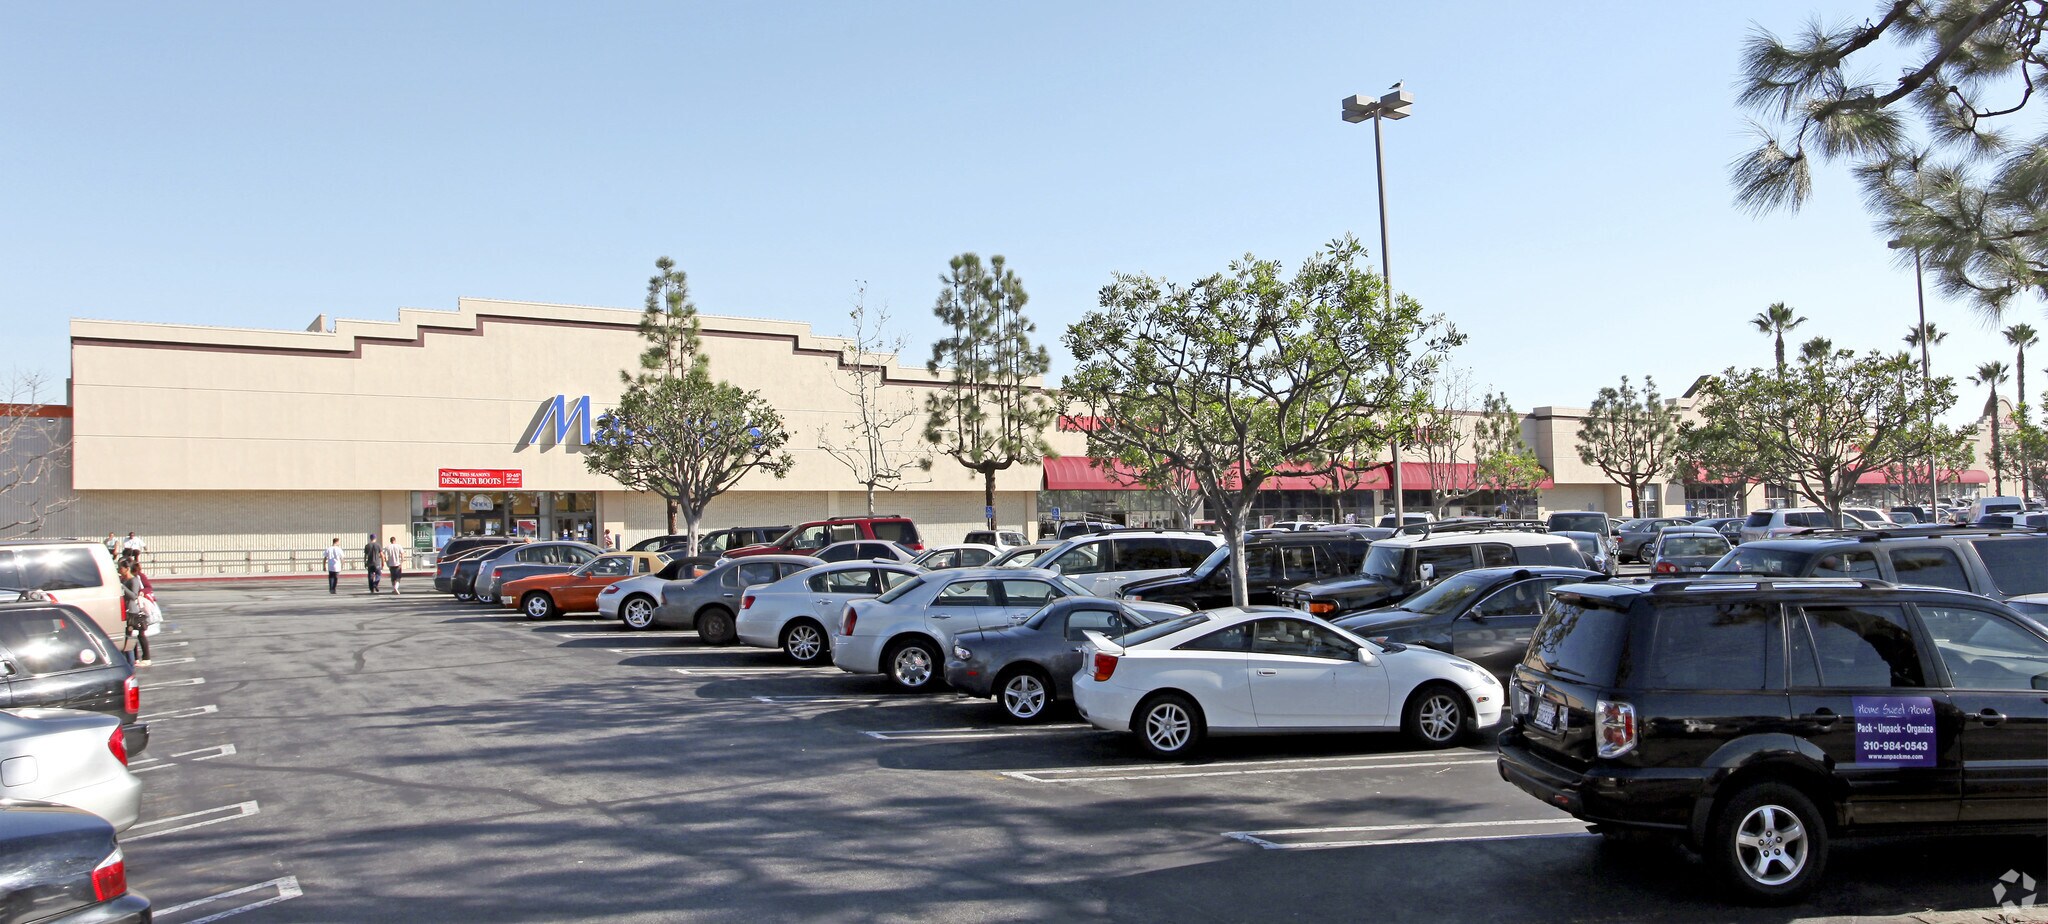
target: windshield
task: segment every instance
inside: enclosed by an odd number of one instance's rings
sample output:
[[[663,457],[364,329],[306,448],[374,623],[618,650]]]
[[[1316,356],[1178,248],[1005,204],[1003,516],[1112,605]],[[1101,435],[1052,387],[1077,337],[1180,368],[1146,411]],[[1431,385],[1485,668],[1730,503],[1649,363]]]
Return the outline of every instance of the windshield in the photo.
[[[1057,586],[1075,596],[1096,596],[1092,592],[1073,581],[1063,576],[1057,576],[1051,580]]]
[[[1047,549],[1043,547],[1023,547],[1011,550],[989,563],[993,567],[1025,567],[1039,555]]]
[[[1575,535],[1570,537],[1581,552],[1587,555],[1596,557],[1600,555],[1599,541],[1596,537],[1581,535]]]
[[[1384,545],[1374,545],[1369,550],[1358,572],[1363,576],[1377,578],[1391,582],[1400,582],[1405,549]]]
[[[1742,545],[1728,553],[1710,569],[1714,572],[1728,572],[1772,576],[1787,577],[1803,575],[1809,562],[1813,556],[1813,552],[1774,548],[1761,548],[1750,545]]]
[[[1559,513],[1551,515],[1548,526],[1551,531],[1584,531],[1602,533],[1606,531],[1607,523],[1607,515],[1600,513]]]
[[[1729,547],[1725,539],[1717,536],[1685,535],[1686,536],[1666,537],[1660,546],[1660,554],[1669,557],[1699,557],[1723,555],[1729,551]]]
[[[902,583],[881,594],[877,599],[879,603],[891,603],[924,584],[925,576],[920,575]]]
[[[1127,648],[1165,637],[1208,621],[1210,617],[1204,613],[1194,613],[1167,621],[1153,624],[1133,631],[1118,639],[1119,644]]]
[[[1226,544],[1218,547],[1192,569],[1192,573],[1200,575],[1208,575],[1229,559],[1229,546]]]
[[[1426,615],[1441,615],[1459,609],[1471,598],[1484,590],[1491,581],[1487,575],[1475,575],[1469,572],[1450,577],[1421,593],[1399,604],[1399,609]]]

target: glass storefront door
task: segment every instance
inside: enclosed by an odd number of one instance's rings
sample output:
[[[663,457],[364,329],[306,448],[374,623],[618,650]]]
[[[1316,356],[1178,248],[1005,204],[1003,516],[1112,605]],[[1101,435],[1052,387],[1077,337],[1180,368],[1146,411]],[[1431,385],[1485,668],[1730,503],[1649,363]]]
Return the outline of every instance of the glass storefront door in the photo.
[[[596,527],[596,492],[539,492],[442,491],[436,492],[412,492],[411,503],[415,548],[438,549],[455,537],[498,536],[544,539],[563,538],[591,541]]]

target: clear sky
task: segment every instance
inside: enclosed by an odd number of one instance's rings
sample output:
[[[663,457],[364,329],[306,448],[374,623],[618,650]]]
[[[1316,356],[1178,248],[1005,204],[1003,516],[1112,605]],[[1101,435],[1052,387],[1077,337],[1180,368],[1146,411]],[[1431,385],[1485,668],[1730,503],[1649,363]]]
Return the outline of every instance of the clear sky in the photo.
[[[703,312],[800,320],[839,334],[858,280],[895,315],[914,363],[927,356],[937,276],[958,251],[1005,254],[1022,276],[1058,373],[1071,365],[1056,340],[1116,271],[1190,280],[1249,252],[1293,262],[1329,238],[1355,232],[1379,255],[1370,127],[1340,121],[1339,98],[1404,80],[1417,99],[1414,118],[1387,125],[1394,282],[1472,335],[1457,360],[1522,407],[1583,404],[1622,375],[1654,375],[1669,394],[1730,363],[1768,363],[1769,344],[1745,320],[1779,300],[1810,318],[1803,330],[1849,346],[1895,348],[1913,322],[1913,278],[1893,261],[1842,170],[1823,173],[1806,212],[1755,219],[1732,207],[1725,165],[1749,144],[1732,93],[1741,38],[1755,23],[1789,31],[1814,12],[1830,22],[1869,15],[1871,0],[1670,4],[1193,3],[436,3],[4,3],[0,16],[0,365],[64,377],[69,316],[301,329],[316,315],[390,320],[400,306],[451,309],[462,295],[637,307],[655,256],[676,257]],[[1931,300],[1930,318],[1953,335],[1936,356],[1937,372],[1957,373],[2010,353],[1968,308]],[[2043,326],[2039,304],[2025,304],[2008,315]]]

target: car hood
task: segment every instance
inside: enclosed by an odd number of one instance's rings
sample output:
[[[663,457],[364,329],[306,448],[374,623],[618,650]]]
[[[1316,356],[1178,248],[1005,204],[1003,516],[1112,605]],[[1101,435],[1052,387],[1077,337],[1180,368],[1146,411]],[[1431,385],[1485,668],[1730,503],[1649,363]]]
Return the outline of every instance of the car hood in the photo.
[[[1200,578],[1193,569],[1181,572],[1136,580],[1123,584],[1119,591],[1124,595],[1128,595],[1162,587],[1180,586],[1195,582]]]
[[[1386,631],[1411,628],[1429,622],[1434,616],[1396,608],[1381,608],[1340,617],[1336,622],[1341,627],[1356,634],[1369,637]]]
[[[1347,597],[1381,595],[1393,595],[1399,588],[1393,583],[1377,577],[1354,576],[1300,584],[1284,592],[1305,597],[1323,596],[1330,597]]]

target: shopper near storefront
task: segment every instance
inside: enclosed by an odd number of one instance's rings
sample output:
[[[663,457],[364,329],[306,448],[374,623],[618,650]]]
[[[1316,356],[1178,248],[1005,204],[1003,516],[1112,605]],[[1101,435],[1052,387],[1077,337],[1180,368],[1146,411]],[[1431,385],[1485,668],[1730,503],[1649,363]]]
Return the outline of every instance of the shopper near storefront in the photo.
[[[134,563],[124,562],[118,566],[117,571],[122,589],[126,629],[124,643],[132,643],[133,647],[129,652],[136,666],[147,666],[151,663],[147,635],[149,619],[149,610],[145,600],[145,587]]]
[[[369,590],[372,595],[379,593],[383,566],[383,546],[378,542],[374,533],[368,533],[368,541],[363,549],[363,553]]]
[[[395,595],[400,594],[400,582],[403,576],[405,551],[395,537],[387,537],[382,550],[383,562],[389,573],[392,591]]]
[[[330,595],[338,593],[338,583],[342,567],[343,551],[339,544],[339,537],[333,539],[331,546],[326,549],[324,555],[324,564],[328,577]]]

